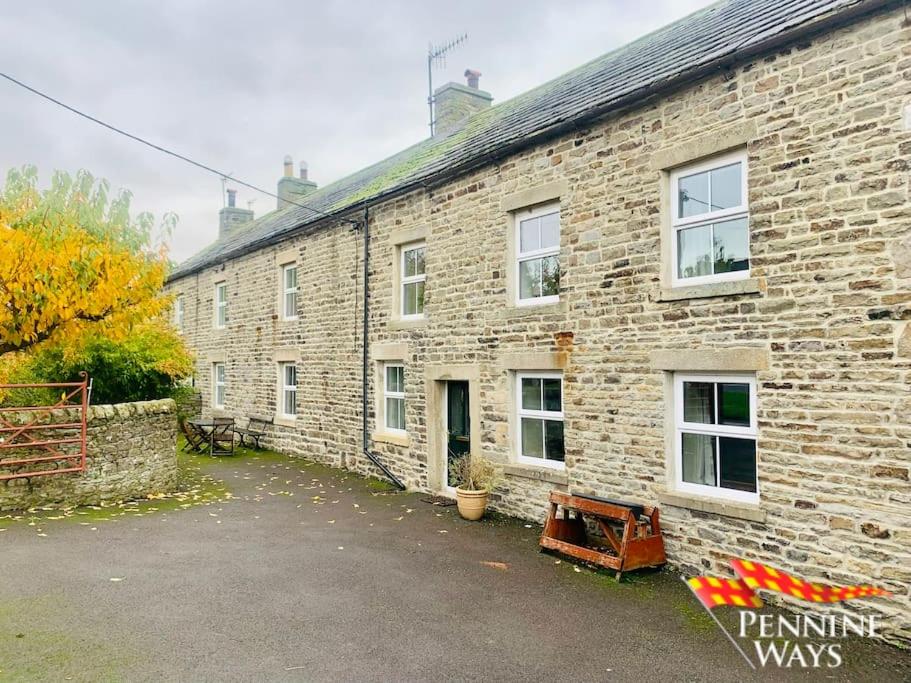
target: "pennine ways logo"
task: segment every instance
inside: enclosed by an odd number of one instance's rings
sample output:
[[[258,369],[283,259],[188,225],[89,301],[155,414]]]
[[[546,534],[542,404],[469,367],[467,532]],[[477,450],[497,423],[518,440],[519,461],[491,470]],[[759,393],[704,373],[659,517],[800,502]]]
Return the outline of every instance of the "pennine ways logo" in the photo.
[[[766,590],[784,594],[811,603],[830,604],[859,598],[891,596],[890,592],[868,585],[839,587],[805,581],[769,566],[741,559],[731,559],[731,566],[738,578],[732,579],[707,576],[695,577],[684,580],[718,626],[751,667],[757,669],[753,661],[712,612],[715,607],[732,606],[739,608],[739,638],[751,639],[760,667],[772,665],[784,668],[835,668],[843,664],[839,640],[851,636],[876,637],[880,619],[875,615],[841,616],[840,620],[835,614],[809,615],[805,614],[785,615],[762,614],[756,611],[765,605],[755,591]]]

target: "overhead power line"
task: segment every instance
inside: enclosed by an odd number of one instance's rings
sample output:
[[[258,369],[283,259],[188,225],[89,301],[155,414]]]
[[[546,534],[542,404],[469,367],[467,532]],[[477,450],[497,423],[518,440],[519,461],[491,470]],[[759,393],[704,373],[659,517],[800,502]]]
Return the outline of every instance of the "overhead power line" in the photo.
[[[322,216],[331,216],[332,214],[292,200],[280,197],[276,194],[248,182],[239,179],[186,156],[163,147],[99,119],[59,100],[5,73],[0,72],[1,77],[22,88],[38,96],[102,127],[140,143],[146,146],[225,179],[230,178],[234,183],[307,210]],[[358,224],[354,220],[343,218],[343,220],[353,224]]]

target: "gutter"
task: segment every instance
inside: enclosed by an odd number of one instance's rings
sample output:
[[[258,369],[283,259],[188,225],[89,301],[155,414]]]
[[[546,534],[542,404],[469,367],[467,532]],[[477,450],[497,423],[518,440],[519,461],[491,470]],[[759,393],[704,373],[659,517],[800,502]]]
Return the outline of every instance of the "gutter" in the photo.
[[[363,263],[364,286],[363,301],[362,354],[362,380],[361,384],[362,402],[362,446],[363,454],[400,490],[406,490],[406,485],[392,473],[376,454],[370,450],[368,417],[369,393],[369,274],[369,206],[365,200],[363,218],[363,238],[364,242]]]
[[[522,150],[580,128],[585,124],[609,114],[617,114],[643,105],[644,101],[724,71],[764,54],[774,51],[799,40],[815,36],[830,29],[847,25],[859,18],[892,7],[901,7],[907,0],[863,0],[855,5],[807,22],[740,51],[733,51],[683,73],[649,84],[615,99],[606,101],[586,111],[516,140],[486,151],[480,151],[473,157],[431,176],[418,179],[377,194],[363,201],[376,204],[413,191],[439,185]],[[220,260],[206,263],[173,277],[168,277],[167,282],[172,282],[204,269],[247,254],[295,235],[304,228],[317,228],[325,222],[342,219],[346,213],[352,213],[357,208],[348,206],[310,222],[301,224],[283,233],[274,234],[244,246]]]

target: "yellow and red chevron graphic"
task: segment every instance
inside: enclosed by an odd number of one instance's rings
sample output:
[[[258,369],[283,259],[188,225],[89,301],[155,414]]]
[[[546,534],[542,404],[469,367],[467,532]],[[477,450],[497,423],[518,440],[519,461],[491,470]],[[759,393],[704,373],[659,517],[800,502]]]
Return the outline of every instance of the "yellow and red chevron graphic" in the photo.
[[[704,605],[709,609],[720,606],[730,606],[760,608],[763,606],[763,602],[751,589],[738,579],[731,579],[703,576],[690,578],[687,582],[694,593]]]
[[[755,590],[765,589],[785,594],[803,600],[820,603],[831,603],[860,598],[892,595],[887,591],[870,585],[848,586],[843,587],[807,582],[763,564],[735,558],[731,560],[732,568],[748,588]]]

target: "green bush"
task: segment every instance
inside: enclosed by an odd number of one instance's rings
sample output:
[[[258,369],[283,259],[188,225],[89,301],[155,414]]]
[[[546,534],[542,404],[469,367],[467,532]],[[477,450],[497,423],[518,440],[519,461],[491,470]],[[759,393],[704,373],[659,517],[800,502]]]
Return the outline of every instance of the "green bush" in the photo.
[[[182,390],[181,382],[192,373],[193,361],[182,339],[163,320],[135,326],[123,339],[85,335],[73,345],[54,345],[41,347],[18,367],[10,381],[17,383],[67,382],[80,382],[80,371],[86,371],[92,380],[92,404],[117,403],[173,397]],[[36,391],[17,391],[15,397],[10,393],[6,400],[17,404],[40,403],[39,399],[49,394]]]

